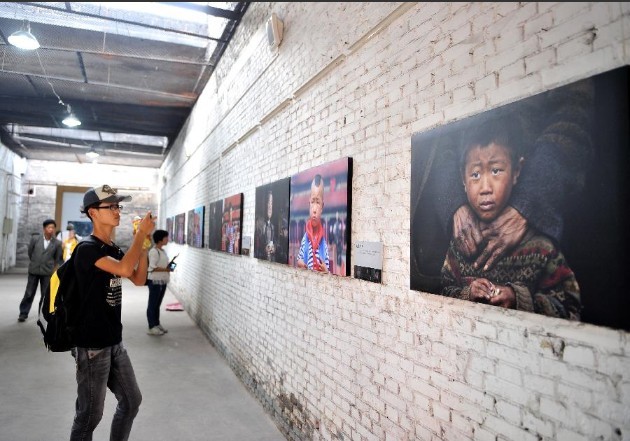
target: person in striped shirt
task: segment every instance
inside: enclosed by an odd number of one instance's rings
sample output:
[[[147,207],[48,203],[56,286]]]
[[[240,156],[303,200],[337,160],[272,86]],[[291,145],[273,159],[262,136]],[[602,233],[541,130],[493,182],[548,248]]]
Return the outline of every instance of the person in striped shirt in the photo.
[[[316,174],[311,184],[311,191],[309,207],[309,218],[306,224],[306,230],[302,239],[298,256],[297,267],[304,268],[325,273],[329,273],[329,260],[328,249],[323,226],[321,220],[324,204],[324,181],[320,174]]]

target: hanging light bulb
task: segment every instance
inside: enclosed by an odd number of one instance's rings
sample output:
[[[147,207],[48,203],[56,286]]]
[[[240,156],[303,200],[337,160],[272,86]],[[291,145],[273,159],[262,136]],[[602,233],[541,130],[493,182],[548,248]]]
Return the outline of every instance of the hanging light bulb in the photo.
[[[72,113],[68,116],[62,121],[64,125],[65,125],[69,127],[75,127],[81,125],[81,121],[73,114]]]
[[[40,47],[39,43],[35,36],[30,32],[30,23],[26,20],[26,28],[23,23],[23,25],[21,30],[15,32],[8,37],[9,43],[19,48],[26,50],[32,50],[36,49]]]
[[[67,126],[72,128],[81,125],[81,121],[72,113],[70,105],[67,106],[68,115],[64,120],[63,118],[62,123]]]

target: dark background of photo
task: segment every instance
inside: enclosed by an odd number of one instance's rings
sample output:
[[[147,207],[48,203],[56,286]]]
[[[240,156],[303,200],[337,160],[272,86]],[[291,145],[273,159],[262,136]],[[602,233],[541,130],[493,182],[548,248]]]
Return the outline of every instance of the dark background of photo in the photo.
[[[630,260],[629,222],[625,213],[630,201],[630,167],[628,91],[630,69],[626,66],[592,77],[595,89],[594,116],[592,139],[594,156],[587,171],[584,190],[567,208],[564,215],[564,231],[559,245],[580,286],[583,309],[581,321],[630,331],[630,297],[627,293],[628,280],[627,276]],[[499,109],[493,110],[422,133],[412,136],[410,276],[411,289],[439,294],[440,273],[449,239],[435,213],[438,202],[434,195],[439,193],[435,177],[440,171],[429,167],[429,173],[425,173],[433,146],[438,155],[447,151],[459,137],[465,128],[489,117]],[[530,97],[510,105],[517,106],[525,103]]]
[[[186,213],[180,213],[174,217],[174,242],[178,244],[185,244],[185,227],[186,229],[185,219]]]
[[[173,231],[174,217],[168,217],[166,220],[166,231],[168,232],[169,236],[169,241],[170,241],[174,242],[174,235]]]
[[[265,223],[267,218],[267,195],[270,190],[273,197],[273,207],[271,223],[275,228],[276,239],[274,243],[276,247],[276,257],[274,262],[288,264],[288,246],[289,242],[288,237],[289,208],[290,198],[290,178],[285,178],[256,188],[255,227],[254,241],[252,245],[254,250],[254,257],[264,260],[267,260],[265,249],[264,245],[257,244],[256,239],[259,225]],[[286,228],[286,236],[282,235],[282,228]],[[284,259],[279,257],[284,255]]]
[[[209,204],[208,209],[208,221],[209,225],[208,230],[208,248],[217,251],[221,251],[222,226],[223,206],[223,200],[219,200]]]

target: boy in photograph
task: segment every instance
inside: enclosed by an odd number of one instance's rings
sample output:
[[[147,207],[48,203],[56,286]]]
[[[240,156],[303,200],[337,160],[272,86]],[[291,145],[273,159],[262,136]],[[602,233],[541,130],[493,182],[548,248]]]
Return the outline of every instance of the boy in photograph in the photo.
[[[464,256],[452,239],[441,271],[442,295],[551,316],[579,320],[581,308],[579,287],[573,272],[569,267],[563,255],[549,237],[529,228],[520,244],[509,254],[500,258],[492,268],[486,270],[475,268],[474,259]],[[518,180],[524,160],[520,144],[523,137],[513,118],[508,116],[484,123],[476,130],[472,132],[463,146],[460,166],[464,188],[470,208],[475,215],[480,228],[496,219],[508,205],[512,191]]]
[[[320,174],[316,174],[311,184],[311,189],[309,209],[310,216],[306,224],[306,230],[302,239],[300,246],[297,263],[297,267],[302,268],[306,268],[325,273],[329,273],[329,258],[328,249],[321,220],[324,204],[324,182]]]

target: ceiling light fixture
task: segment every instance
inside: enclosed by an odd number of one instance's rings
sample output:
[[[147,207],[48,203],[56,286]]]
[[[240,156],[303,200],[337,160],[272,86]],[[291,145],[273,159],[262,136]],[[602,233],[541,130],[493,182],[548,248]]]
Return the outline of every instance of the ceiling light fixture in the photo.
[[[72,113],[70,105],[67,105],[67,110],[69,115],[62,121],[63,124],[69,127],[76,127],[80,125],[81,125],[81,121]]]
[[[98,152],[96,152],[92,147],[87,153],[86,151],[86,155],[89,159],[93,160],[99,157],[100,156]]]
[[[30,32],[30,23],[25,20],[26,26],[23,25],[21,30],[15,32],[8,37],[9,43],[21,49],[28,50],[32,50],[36,49],[40,47],[39,43],[35,36]]]

